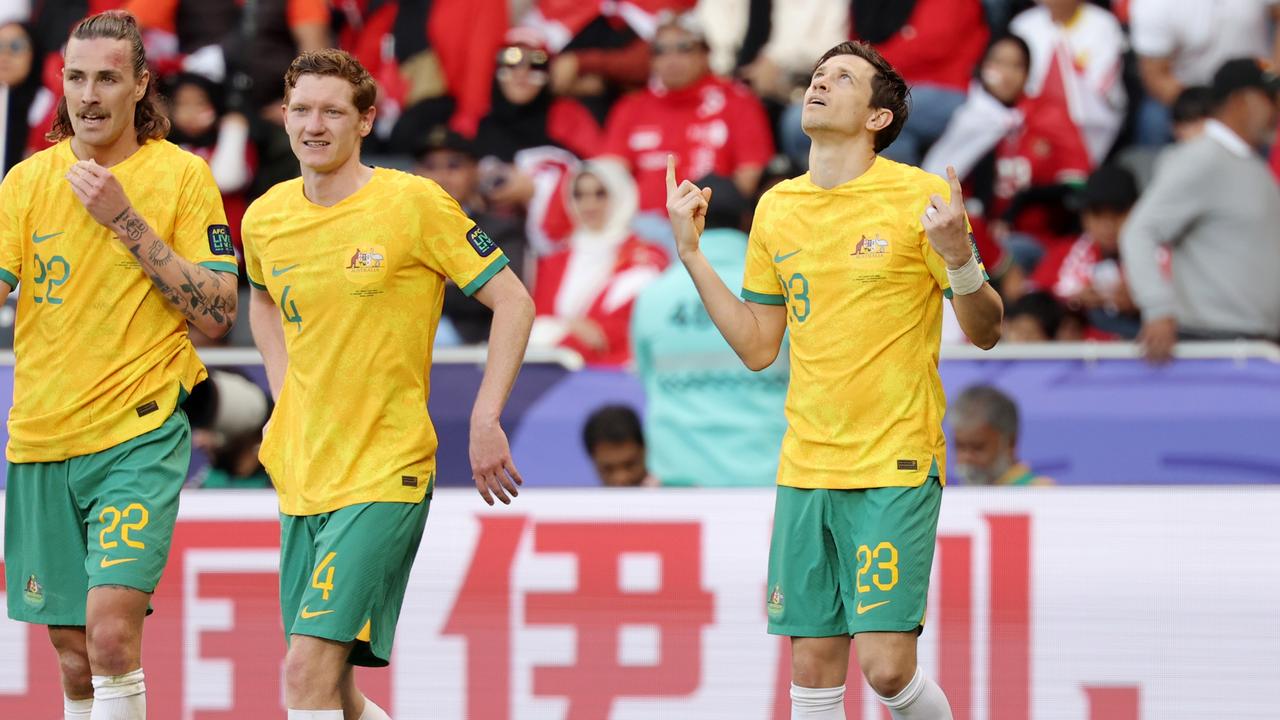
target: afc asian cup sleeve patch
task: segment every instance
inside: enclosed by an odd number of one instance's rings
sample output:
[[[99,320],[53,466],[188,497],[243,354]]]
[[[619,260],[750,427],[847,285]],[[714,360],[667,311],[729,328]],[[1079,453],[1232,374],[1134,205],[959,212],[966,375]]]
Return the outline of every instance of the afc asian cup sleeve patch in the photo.
[[[487,257],[493,253],[498,247],[496,243],[476,224],[466,235],[467,240],[480,257]]]
[[[208,226],[207,231],[209,246],[211,253],[215,255],[235,256],[229,225],[218,224]]]

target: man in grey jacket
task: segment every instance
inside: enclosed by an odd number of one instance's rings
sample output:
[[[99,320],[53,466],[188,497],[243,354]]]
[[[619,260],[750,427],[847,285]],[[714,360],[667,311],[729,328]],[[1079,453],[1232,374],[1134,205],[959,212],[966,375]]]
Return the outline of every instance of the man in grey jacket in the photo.
[[[1280,334],[1280,191],[1259,151],[1275,136],[1280,79],[1250,58],[1227,61],[1215,75],[1212,86],[1215,109],[1201,137],[1172,149],[1159,165],[1155,179],[1138,202],[1120,239],[1131,292],[1142,312],[1143,324],[1139,339],[1146,357],[1153,362],[1167,362],[1178,340],[1252,338],[1275,340]],[[1163,261],[1161,249],[1167,249],[1171,262]]]

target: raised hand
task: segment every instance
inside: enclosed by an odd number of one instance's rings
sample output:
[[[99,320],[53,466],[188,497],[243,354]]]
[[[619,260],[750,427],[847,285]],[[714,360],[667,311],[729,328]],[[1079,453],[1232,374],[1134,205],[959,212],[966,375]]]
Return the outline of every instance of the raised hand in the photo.
[[[936,194],[932,195],[921,220],[927,236],[934,250],[947,262],[950,267],[957,268],[967,263],[972,256],[961,184],[953,166],[948,166],[947,171],[951,192],[950,202],[945,201],[942,197]]]
[[[92,160],[75,162],[66,173],[66,177],[78,199],[96,221],[114,231],[123,232],[125,216],[131,205],[121,184],[111,171]]]
[[[667,209],[674,233],[678,253],[683,261],[688,255],[696,254],[699,248],[699,240],[705,226],[706,214],[712,192],[710,188],[699,188],[687,179],[678,185],[676,179],[676,162],[673,155],[668,155],[668,162],[666,182],[667,186]]]

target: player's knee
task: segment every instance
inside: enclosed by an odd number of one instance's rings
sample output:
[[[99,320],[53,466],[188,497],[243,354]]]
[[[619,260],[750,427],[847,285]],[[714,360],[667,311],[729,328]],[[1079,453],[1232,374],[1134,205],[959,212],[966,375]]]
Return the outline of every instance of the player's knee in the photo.
[[[844,684],[847,671],[847,652],[834,645],[813,643],[793,647],[792,660],[792,681],[801,687],[816,688],[834,687]]]
[[[89,659],[86,652],[80,648],[56,648],[59,661],[59,666],[64,688],[73,691],[76,697],[87,697],[92,695],[92,674]]]
[[[126,618],[109,618],[95,622],[88,630],[87,637],[88,657],[93,673],[100,675],[122,675],[138,668],[140,661],[140,633]]]
[[[915,667],[908,667],[903,664],[887,661],[873,662],[864,665],[864,674],[869,685],[882,698],[892,698],[901,693],[911,681],[915,671]]]
[[[316,688],[323,688],[327,691],[338,687],[341,680],[341,667],[335,668],[330,666],[314,653],[305,651],[295,636],[295,642],[286,655],[284,666],[286,697],[298,699],[309,698]]]

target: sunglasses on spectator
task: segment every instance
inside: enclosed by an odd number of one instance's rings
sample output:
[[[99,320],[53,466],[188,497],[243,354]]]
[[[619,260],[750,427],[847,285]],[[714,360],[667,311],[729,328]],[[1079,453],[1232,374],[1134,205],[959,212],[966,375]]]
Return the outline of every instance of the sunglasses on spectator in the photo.
[[[574,190],[573,195],[575,200],[581,200],[589,198],[593,198],[597,200],[604,200],[608,198],[608,192],[603,188],[598,188],[594,191]]]
[[[19,38],[15,38],[7,43],[0,43],[0,53],[15,54],[19,54],[30,50],[31,46],[27,40]]]
[[[652,46],[652,55],[659,56],[669,54],[687,54],[703,48],[702,43],[692,40],[685,40],[677,42],[664,44],[656,43]]]
[[[549,56],[545,51],[525,48],[520,46],[509,46],[500,50],[496,60],[500,68],[511,68],[523,65],[527,66],[534,70],[545,71],[549,62]]]

